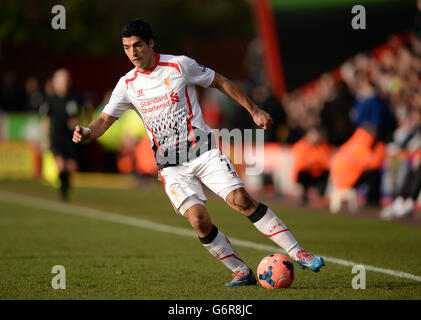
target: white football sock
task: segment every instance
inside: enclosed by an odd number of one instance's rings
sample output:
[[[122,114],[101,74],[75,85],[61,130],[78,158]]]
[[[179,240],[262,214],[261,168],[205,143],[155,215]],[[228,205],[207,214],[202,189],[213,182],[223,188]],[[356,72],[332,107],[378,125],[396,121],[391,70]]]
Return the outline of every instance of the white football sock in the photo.
[[[245,262],[241,259],[236,251],[232,248],[231,244],[226,236],[214,226],[213,227],[209,235],[203,238],[198,238],[202,243],[215,258],[223,263],[227,267],[235,273],[239,271],[246,273],[246,274],[250,272],[250,269]]]
[[[293,235],[279,217],[269,208],[263,204],[259,204],[259,206],[253,214],[249,216],[249,219],[260,232],[269,238],[286,251],[290,256],[293,260],[298,260],[297,256],[297,252],[303,249],[299,246],[298,242]]]

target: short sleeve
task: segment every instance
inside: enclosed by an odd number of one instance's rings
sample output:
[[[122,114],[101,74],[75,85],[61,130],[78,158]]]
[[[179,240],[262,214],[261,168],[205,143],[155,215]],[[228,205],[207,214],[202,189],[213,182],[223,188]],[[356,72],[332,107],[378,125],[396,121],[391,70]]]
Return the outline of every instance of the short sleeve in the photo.
[[[198,63],[193,59],[186,56],[182,56],[179,62],[183,73],[185,76],[188,84],[199,85],[205,88],[210,86],[214,79],[215,73],[212,69],[203,66]]]
[[[119,118],[126,110],[130,109],[130,103],[127,98],[126,93],[127,91],[124,77],[121,77],[117,84],[112,93],[109,101],[105,107],[104,106],[103,112],[115,117]]]

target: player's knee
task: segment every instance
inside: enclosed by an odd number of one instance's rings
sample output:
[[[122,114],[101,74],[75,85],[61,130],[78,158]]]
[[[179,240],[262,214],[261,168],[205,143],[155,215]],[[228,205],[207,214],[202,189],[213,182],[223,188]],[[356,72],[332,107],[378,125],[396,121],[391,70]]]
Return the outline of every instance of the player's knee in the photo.
[[[226,199],[226,200],[229,205],[233,208],[241,213],[246,214],[247,214],[251,213],[255,211],[258,205],[258,202],[251,197],[246,191],[244,188],[239,188],[229,193]]]

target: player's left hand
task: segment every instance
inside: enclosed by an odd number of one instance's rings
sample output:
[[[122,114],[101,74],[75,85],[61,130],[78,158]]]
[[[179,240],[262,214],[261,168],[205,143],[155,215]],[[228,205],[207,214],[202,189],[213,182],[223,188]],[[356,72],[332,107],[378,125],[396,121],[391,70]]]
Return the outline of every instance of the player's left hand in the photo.
[[[272,118],[268,113],[261,109],[256,109],[258,110],[253,113],[253,120],[257,126],[258,126],[266,130],[270,128],[272,126],[273,122]]]

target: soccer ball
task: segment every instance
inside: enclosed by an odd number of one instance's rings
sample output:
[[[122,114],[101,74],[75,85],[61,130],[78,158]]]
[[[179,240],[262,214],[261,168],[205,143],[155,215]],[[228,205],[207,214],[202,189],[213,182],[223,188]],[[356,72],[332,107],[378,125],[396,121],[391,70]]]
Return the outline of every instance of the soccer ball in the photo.
[[[290,259],[285,256],[281,254],[270,254],[263,258],[259,264],[257,269],[257,273],[260,284],[266,289],[270,289],[287,288],[291,285],[294,280],[295,276],[294,266]]]

